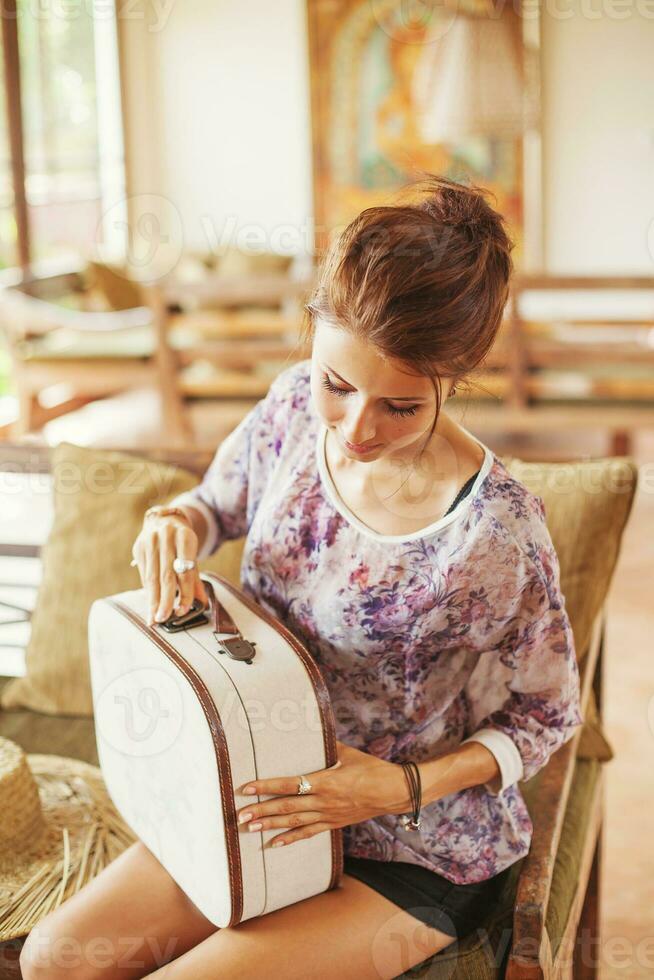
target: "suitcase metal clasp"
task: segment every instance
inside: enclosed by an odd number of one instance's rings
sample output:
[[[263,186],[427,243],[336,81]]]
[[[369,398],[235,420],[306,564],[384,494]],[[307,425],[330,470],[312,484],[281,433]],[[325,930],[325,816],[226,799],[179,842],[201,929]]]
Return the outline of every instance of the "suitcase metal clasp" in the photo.
[[[191,608],[181,616],[172,615],[166,620],[159,624],[166,632],[172,633],[189,629],[195,626],[201,625],[209,622],[208,616],[204,613],[202,603],[198,600],[194,598]]]
[[[253,659],[256,654],[256,642],[252,642],[248,641],[238,634],[222,639],[218,639],[219,634],[215,631],[213,631],[218,643],[219,653],[227,653],[232,659],[245,662],[251,664]]]

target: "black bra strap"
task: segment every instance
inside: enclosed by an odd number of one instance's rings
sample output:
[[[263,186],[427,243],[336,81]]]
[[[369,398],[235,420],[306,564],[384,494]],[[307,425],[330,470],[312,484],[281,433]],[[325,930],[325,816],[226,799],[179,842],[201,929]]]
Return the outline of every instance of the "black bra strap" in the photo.
[[[465,497],[470,490],[480,471],[479,470],[469,478],[460,490],[453,502],[444,516],[446,516],[453,511],[463,497]]]

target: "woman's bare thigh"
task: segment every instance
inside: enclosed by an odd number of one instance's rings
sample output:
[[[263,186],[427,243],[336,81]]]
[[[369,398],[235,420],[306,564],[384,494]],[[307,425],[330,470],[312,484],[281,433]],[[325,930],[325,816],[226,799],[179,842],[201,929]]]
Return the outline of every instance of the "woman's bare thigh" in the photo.
[[[65,976],[70,979],[100,977],[104,980],[114,976],[126,980],[141,978],[190,949],[218,929],[199,911],[143,842],[138,839],[79,891],[42,919],[31,931],[21,953],[21,969],[26,980],[33,976],[46,977],[50,980]]]
[[[323,980],[391,980],[454,943],[454,963],[456,959],[456,938],[427,925],[358,879],[345,873],[338,887],[233,926],[217,930],[196,946],[152,973],[149,980]]]

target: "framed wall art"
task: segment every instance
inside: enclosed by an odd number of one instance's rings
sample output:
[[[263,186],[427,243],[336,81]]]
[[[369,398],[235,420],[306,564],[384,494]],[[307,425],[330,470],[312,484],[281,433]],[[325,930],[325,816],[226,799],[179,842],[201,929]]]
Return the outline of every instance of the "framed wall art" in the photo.
[[[517,12],[512,0],[421,0],[307,0],[312,126],[315,251],[319,258],[331,236],[366,207],[386,203],[421,170],[440,173],[454,179],[468,179],[493,191],[495,207],[504,214],[516,246],[513,254],[516,268],[540,267],[542,256],[540,139],[539,5]],[[507,106],[504,116],[495,112],[500,104]]]

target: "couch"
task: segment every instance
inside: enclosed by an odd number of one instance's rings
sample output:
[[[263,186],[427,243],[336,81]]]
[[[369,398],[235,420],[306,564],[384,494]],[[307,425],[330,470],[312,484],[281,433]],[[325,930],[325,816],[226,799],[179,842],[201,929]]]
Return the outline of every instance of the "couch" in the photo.
[[[485,928],[402,974],[402,978],[416,977],[524,980],[560,977],[587,980],[599,974],[592,952],[598,949],[600,909],[599,882],[603,847],[604,787],[603,758],[582,750],[583,725],[536,776],[520,785],[535,828],[530,853],[513,865],[496,908],[489,909]],[[26,709],[0,710],[0,734],[19,743],[27,753],[52,753],[74,757],[98,765],[93,717],[58,717]],[[584,716],[591,703],[601,723],[603,704],[602,678],[605,646],[606,604],[604,599],[594,617],[588,645],[580,662]],[[0,976],[5,964],[6,976],[19,976],[17,959],[22,939],[0,946]],[[182,463],[197,472],[198,478],[207,466],[207,454],[186,451]],[[635,466],[629,462],[626,469],[634,478],[626,513],[630,510],[637,479]],[[48,449],[42,449],[35,465],[47,469]],[[0,469],[12,455],[7,447],[0,455]],[[0,690],[10,680],[0,676]],[[153,450],[153,458],[163,458]]]

